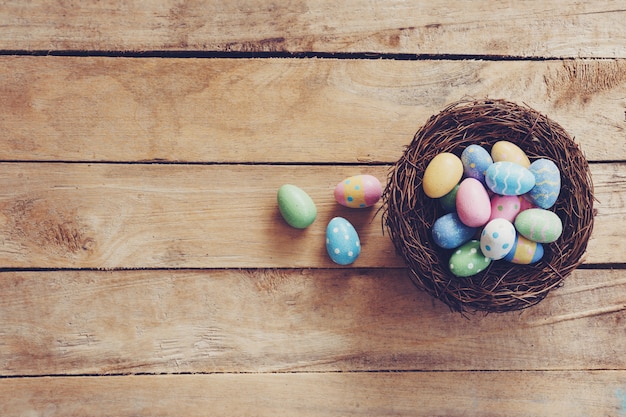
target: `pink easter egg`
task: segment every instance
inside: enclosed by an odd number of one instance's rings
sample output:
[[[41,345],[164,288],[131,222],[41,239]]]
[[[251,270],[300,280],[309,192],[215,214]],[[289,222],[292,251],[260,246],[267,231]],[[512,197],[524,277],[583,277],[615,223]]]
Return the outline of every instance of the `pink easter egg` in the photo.
[[[485,188],[481,182],[473,178],[466,178],[461,183],[457,192],[456,201],[457,214],[462,223],[471,227],[479,227],[485,225],[489,220],[491,213],[491,206],[489,196]]]
[[[518,196],[504,196],[495,194],[492,198],[490,206],[491,208],[491,212],[490,221],[497,218],[505,219],[512,223],[513,223],[515,218],[521,209],[523,199]]]

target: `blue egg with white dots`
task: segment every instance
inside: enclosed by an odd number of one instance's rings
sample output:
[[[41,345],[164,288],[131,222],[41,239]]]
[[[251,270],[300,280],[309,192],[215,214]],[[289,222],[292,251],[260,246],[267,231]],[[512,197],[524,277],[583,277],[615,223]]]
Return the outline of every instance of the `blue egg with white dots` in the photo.
[[[466,177],[473,178],[485,183],[485,174],[490,165],[493,164],[493,160],[489,152],[479,145],[473,144],[462,150],[461,159],[463,166],[463,170]]]
[[[481,233],[480,242],[480,249],[485,256],[493,260],[503,259],[513,248],[516,237],[516,232],[515,227],[511,222],[506,219],[501,218],[497,218],[492,220],[486,225]]]
[[[326,247],[328,254],[332,261],[340,265],[348,265],[354,262],[360,254],[361,248],[359,236],[351,223],[343,217],[335,217],[328,223],[326,231]]]

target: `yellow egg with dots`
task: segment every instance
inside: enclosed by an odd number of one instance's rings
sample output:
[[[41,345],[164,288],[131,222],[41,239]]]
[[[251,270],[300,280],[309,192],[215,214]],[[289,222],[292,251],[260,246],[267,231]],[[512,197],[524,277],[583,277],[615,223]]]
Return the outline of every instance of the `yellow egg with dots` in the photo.
[[[423,178],[423,189],[425,194],[431,198],[439,198],[449,193],[459,182],[463,174],[463,165],[460,158],[451,153],[444,152],[435,156],[426,167]]]

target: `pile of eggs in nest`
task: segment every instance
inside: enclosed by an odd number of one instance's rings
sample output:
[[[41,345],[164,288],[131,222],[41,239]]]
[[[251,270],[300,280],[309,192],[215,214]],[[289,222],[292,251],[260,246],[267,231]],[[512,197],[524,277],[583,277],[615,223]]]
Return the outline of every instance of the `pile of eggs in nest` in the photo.
[[[346,219],[342,217],[334,217],[328,223],[326,229],[326,249],[331,260],[340,265],[348,265],[354,262],[360,254],[361,248],[360,240],[357,232],[353,225]],[[372,175],[363,174],[349,177],[338,183],[333,191],[336,202],[348,208],[359,209],[370,207],[377,203],[382,194],[382,187],[380,181]],[[286,222],[291,226],[298,229],[305,229],[315,221],[317,214],[316,205],[309,195],[302,189],[292,184],[285,184],[279,188],[277,198],[279,211]]]
[[[494,144],[490,152],[478,145],[470,145],[463,150],[460,158],[449,152],[438,153],[429,163],[423,175],[423,190],[428,197],[438,199],[446,214],[435,220],[432,229],[433,242],[441,248],[453,250],[449,263],[450,272],[459,277],[472,276],[486,269],[492,261],[503,260],[518,264],[531,264],[541,259],[544,253],[543,245],[556,241],[562,233],[562,221],[550,208],[556,203],[560,190],[560,172],[555,163],[545,158],[536,159],[531,163],[528,157],[517,145],[503,140]]]

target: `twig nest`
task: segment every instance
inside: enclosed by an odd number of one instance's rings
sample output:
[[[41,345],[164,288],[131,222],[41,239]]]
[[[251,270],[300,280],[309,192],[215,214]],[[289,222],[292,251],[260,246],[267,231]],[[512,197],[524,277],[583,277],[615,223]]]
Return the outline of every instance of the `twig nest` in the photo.
[[[476,311],[501,312],[523,309],[534,305],[544,299],[550,290],[561,285],[563,281],[582,261],[593,226],[593,186],[587,162],[579,147],[560,125],[534,110],[508,101],[507,100],[463,100],[450,105],[438,114],[433,116],[419,129],[401,157],[391,169],[383,196],[383,221],[398,253],[403,257],[409,269],[411,278],[417,287],[447,304],[453,311],[468,312]],[[423,184],[426,168],[435,157],[443,153],[454,155],[460,159],[464,150],[473,144],[488,148],[503,140],[515,144],[532,160],[545,159],[553,162],[561,173],[561,189],[557,201],[551,209],[562,222],[563,229],[559,239],[543,247],[544,253],[540,261],[528,265],[512,264],[503,260],[491,262],[479,273],[465,277],[452,274],[448,264],[453,250],[439,247],[432,232],[435,221],[446,214],[440,201],[425,194]]]

